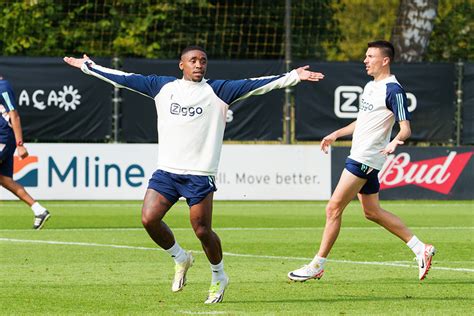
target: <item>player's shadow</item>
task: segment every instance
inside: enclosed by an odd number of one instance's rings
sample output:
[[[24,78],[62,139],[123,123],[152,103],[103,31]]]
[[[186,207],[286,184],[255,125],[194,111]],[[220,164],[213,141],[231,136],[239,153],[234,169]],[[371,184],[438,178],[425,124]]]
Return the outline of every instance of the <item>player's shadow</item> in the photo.
[[[440,297],[419,297],[407,296],[385,297],[378,297],[344,296],[346,297],[324,298],[317,297],[318,303],[354,302],[369,302],[388,301],[392,301],[399,302],[402,300],[406,300],[407,302],[420,301],[439,301],[441,300],[447,302],[465,301],[469,299],[466,297],[447,297],[440,299]],[[267,303],[271,304],[276,303],[314,303],[316,298],[308,298],[304,299],[298,298],[293,299],[289,298],[290,299],[280,300],[269,299],[267,300],[258,300],[232,301],[226,300],[224,304],[238,304]]]
[[[429,279],[425,284],[425,281],[421,282],[420,280],[419,285],[419,286],[423,286],[442,285],[447,285],[460,284],[458,285],[467,284],[474,284],[474,281],[471,279]],[[393,285],[400,284],[406,286],[407,286],[407,284],[406,280],[389,280],[391,281],[381,282],[378,284],[389,285]],[[466,272],[466,278],[468,274]],[[410,285],[416,285],[414,283]]]

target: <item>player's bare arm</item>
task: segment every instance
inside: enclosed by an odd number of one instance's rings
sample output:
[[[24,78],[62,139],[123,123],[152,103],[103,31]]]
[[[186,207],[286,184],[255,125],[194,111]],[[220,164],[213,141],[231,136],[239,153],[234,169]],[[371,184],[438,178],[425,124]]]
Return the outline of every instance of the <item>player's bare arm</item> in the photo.
[[[355,121],[350,124],[338,130],[337,130],[330,134],[324,137],[320,145],[321,150],[325,153],[326,153],[327,155],[329,146],[339,138],[339,137],[351,135],[354,132],[356,121]]]
[[[84,62],[90,60],[92,60],[85,54],[84,53],[83,58],[65,57],[63,59],[65,62],[71,66],[78,68],[81,68]]]
[[[329,146],[334,142],[336,141],[337,137],[336,137],[334,132],[324,137],[320,145],[321,150],[326,154],[328,153]]]
[[[318,81],[323,79],[324,77],[324,75],[322,73],[310,71],[309,69],[309,65],[305,65],[296,69],[297,72],[299,76],[300,80],[305,81],[303,80],[314,81]]]
[[[17,110],[13,110],[9,112],[9,115],[11,124],[15,137],[15,138],[17,145],[17,150],[18,156],[22,159],[28,157],[28,152],[26,148],[24,147],[23,143],[22,126],[21,128],[20,115],[19,117]]]
[[[411,134],[410,122],[408,120],[404,120],[399,122],[400,130],[398,134],[396,136],[381,152],[382,154],[387,155],[393,153],[399,145],[403,145],[405,140],[409,138]]]

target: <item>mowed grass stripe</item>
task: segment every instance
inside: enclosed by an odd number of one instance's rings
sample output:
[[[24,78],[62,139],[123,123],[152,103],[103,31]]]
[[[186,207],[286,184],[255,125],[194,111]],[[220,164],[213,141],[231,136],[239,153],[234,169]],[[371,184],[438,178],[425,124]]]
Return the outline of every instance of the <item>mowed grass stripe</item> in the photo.
[[[214,202],[216,207],[262,207],[268,207],[271,205],[272,208],[288,208],[289,205],[296,205],[303,208],[312,207],[325,207],[328,201],[266,201],[262,202],[244,201],[236,201],[232,202],[215,200],[217,201]],[[98,202],[76,201],[66,202],[59,202],[61,203],[44,201],[43,204],[47,207],[62,207],[85,208],[141,208],[142,204],[142,201],[132,202],[127,201],[123,203],[117,202],[110,203],[106,201],[102,203]],[[423,204],[423,201],[412,202],[382,201],[382,206],[420,207],[441,208],[445,208],[447,205],[451,207],[459,207],[474,206],[474,201],[457,201],[453,202],[447,201],[441,201],[437,203],[428,202]],[[17,208],[27,208],[23,203],[15,203],[18,201],[0,201],[0,207]],[[188,208],[184,201],[179,201],[175,207],[179,207]],[[357,201],[353,201],[353,204],[359,205]]]
[[[323,230],[325,227],[223,227],[219,228],[212,228],[216,231],[279,231],[281,230],[290,231]],[[144,229],[139,227],[131,228],[109,228],[51,228],[47,230],[54,231],[140,231]],[[466,226],[462,227],[454,226],[446,227],[439,226],[435,227],[410,227],[411,229],[418,230],[474,230],[474,226]],[[384,230],[384,227],[347,227],[343,226],[343,230]],[[29,231],[31,231],[31,228],[24,228],[20,229],[0,229],[0,232]],[[181,231],[186,231],[192,229],[190,228],[176,227],[178,228],[171,228],[172,230]]]
[[[40,240],[15,239],[13,238],[0,238],[0,242],[27,243],[34,243],[56,245],[84,246],[89,247],[101,247],[123,249],[154,251],[163,251],[162,249],[154,247],[143,247],[124,245],[105,244],[82,242],[68,242],[62,241]],[[417,268],[417,266],[395,262],[358,261],[329,259],[327,260],[331,262],[348,264],[369,265],[375,265],[384,266]],[[313,258],[302,257],[280,256],[257,255],[251,254],[241,254],[226,252],[223,255],[237,257],[279,260],[283,259],[286,260],[296,260],[307,261]],[[462,268],[436,267],[432,267],[432,269],[441,270],[461,272],[474,272],[474,269]],[[198,253],[202,254],[205,252],[198,250],[190,250],[194,253]]]

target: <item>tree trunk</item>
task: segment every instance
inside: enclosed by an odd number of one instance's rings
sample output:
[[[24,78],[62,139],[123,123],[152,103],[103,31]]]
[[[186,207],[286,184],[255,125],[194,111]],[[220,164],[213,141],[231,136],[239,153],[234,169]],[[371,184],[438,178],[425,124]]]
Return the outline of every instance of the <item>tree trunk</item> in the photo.
[[[428,46],[429,40],[434,24],[434,20],[437,14],[438,0],[401,0],[398,11],[397,22],[392,32],[392,42],[395,48],[395,61],[402,62],[420,62]]]

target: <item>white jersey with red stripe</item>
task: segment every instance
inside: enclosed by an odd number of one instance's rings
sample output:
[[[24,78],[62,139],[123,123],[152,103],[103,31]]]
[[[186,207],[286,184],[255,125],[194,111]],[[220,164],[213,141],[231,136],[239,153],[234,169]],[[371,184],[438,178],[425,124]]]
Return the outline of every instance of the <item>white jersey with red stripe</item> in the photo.
[[[154,99],[157,112],[158,140],[159,144],[158,161],[158,169],[178,174],[205,175],[216,175],[218,168],[228,108],[232,103],[250,96],[264,94],[272,90],[296,85],[300,80],[296,70],[281,75],[239,80],[214,80],[204,79],[199,82],[195,82],[166,76],[132,74],[100,66],[90,61],[86,61],[81,68],[84,73],[94,76],[110,83],[117,87],[129,89]],[[137,105],[137,112],[141,108]]]
[[[360,98],[359,110],[353,135],[351,151],[349,158],[378,170],[381,170],[386,158],[381,152],[389,142],[393,126],[395,121],[411,120],[411,115],[407,108],[407,99],[405,91],[398,82],[394,75],[391,75],[383,80],[375,81],[371,81],[367,83]]]

